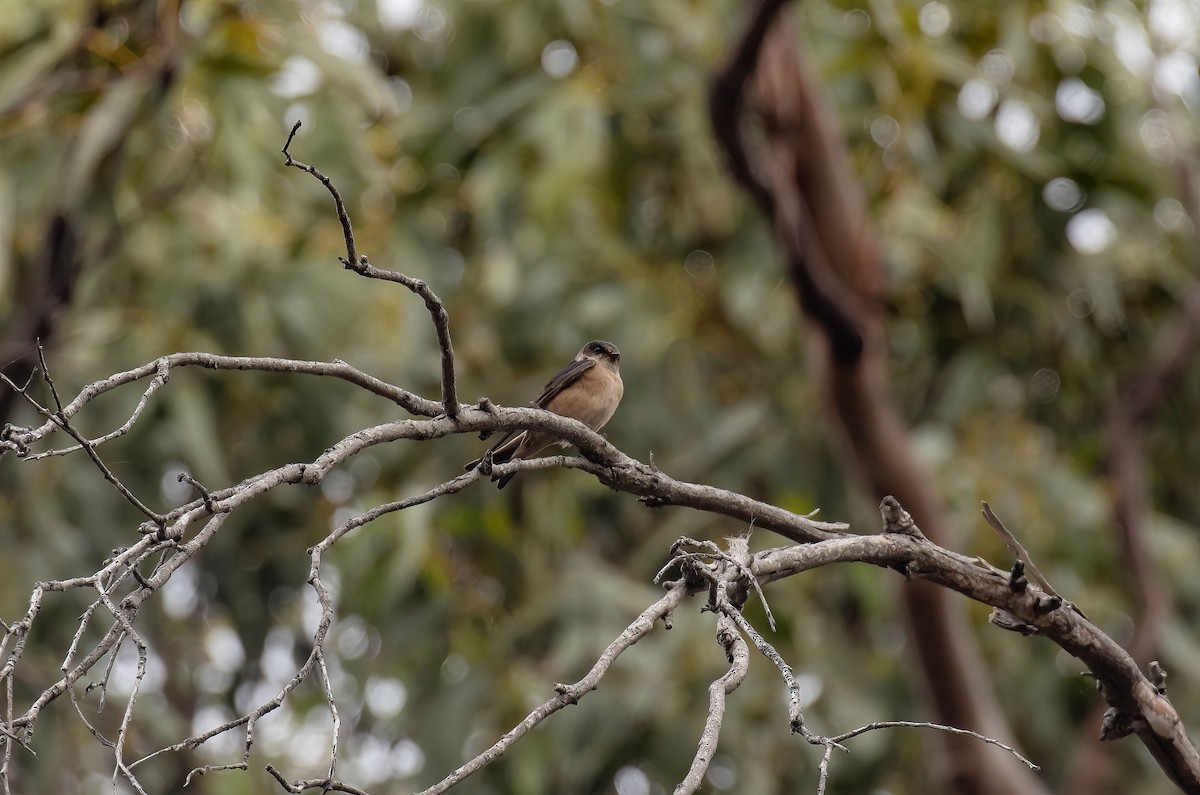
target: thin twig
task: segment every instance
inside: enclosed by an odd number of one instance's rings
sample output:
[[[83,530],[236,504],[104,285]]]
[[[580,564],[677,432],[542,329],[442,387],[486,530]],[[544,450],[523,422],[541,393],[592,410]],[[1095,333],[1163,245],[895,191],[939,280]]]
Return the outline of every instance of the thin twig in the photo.
[[[13,743],[16,742],[16,737],[7,727],[13,727],[13,696],[14,676],[10,675],[4,678],[5,684],[5,710],[6,726],[3,732],[3,744],[4,748],[3,761],[0,765],[0,780],[3,784],[4,790],[4,795],[11,795],[10,770]]]
[[[140,416],[151,398],[166,382],[168,378],[169,368],[168,360],[164,358],[161,362],[157,375],[153,378],[130,416],[120,427],[89,442],[92,448],[122,436],[129,432]],[[83,445],[74,445],[64,448],[51,450],[24,457],[28,461],[33,461],[48,457],[64,455],[83,449]],[[59,410],[63,411],[60,404]]]
[[[740,632],[749,637],[759,652],[776,666],[785,682],[789,701],[789,727],[792,732],[801,734],[807,742],[818,745],[826,743],[826,739],[810,732],[804,721],[801,702],[799,685],[791,668],[776,649],[758,633],[746,618],[722,594],[718,602],[718,609],[736,625]]]
[[[49,372],[48,365],[45,358],[44,348],[39,338],[36,343],[37,352],[42,374],[50,390],[52,398],[58,411],[62,411],[62,403],[55,384]]]
[[[658,583],[671,568],[682,561],[705,558],[722,561],[734,566],[740,575],[745,578],[754,589],[762,605],[772,631],[777,631],[777,626],[771,608],[762,590],[757,578],[749,566],[731,553],[721,549],[715,542],[681,537],[672,544],[672,559],[658,571],[652,581]],[[680,552],[682,545],[692,545],[705,551],[699,552]],[[749,554],[743,542],[739,552],[743,555]],[[731,538],[731,542],[736,540]]]
[[[698,743],[697,751],[688,772],[682,781],[675,787],[673,795],[691,795],[699,790],[716,750],[724,718],[726,697],[739,687],[745,678],[749,667],[749,653],[747,645],[729,618],[723,615],[718,618],[716,635],[719,644],[725,651],[730,664],[729,670],[709,686],[709,707],[705,725]]]
[[[927,722],[901,721],[882,721],[869,724],[833,737],[829,738],[831,742],[840,743],[870,731],[879,729],[898,728],[917,728],[928,729],[971,737],[991,745],[998,747],[1012,755],[1032,771],[1039,771],[1040,767],[1011,746],[994,739],[969,730]]]
[[[365,277],[399,283],[423,299],[432,319],[441,356],[442,386],[442,402],[445,414],[453,419],[458,416],[460,408],[456,393],[455,365],[447,311],[443,303],[425,281],[413,278],[398,272],[379,269],[371,265],[365,256],[360,256],[357,251],[350,218],[342,197],[330,178],[313,166],[294,159],[290,153],[290,146],[302,123],[298,120],[291,130],[282,151],[285,156],[285,166],[297,168],[310,174],[321,182],[333,198],[343,233],[347,255],[341,261],[345,267]]]
[[[130,767],[135,767],[161,754],[193,749],[215,737],[244,725],[246,729],[242,761],[235,763],[213,764],[196,768],[189,772],[186,781],[213,772],[248,769],[250,753],[254,743],[257,723],[262,717],[278,708],[286,698],[316,667],[334,723],[328,780],[334,780],[340,722],[329,676],[325,663],[323,646],[334,617],[333,597],[321,580],[319,574],[323,553],[350,531],[366,524],[388,513],[406,509],[454,492],[479,479],[478,473],[468,472],[421,494],[381,506],[345,522],[310,549],[311,562],[308,582],[317,595],[322,615],[312,641],[312,651],[307,659],[273,699],[248,712],[209,730],[153,752],[134,762]]]
[[[844,751],[848,751],[841,743],[867,732],[880,729],[899,728],[918,728],[934,730],[961,736],[968,736],[1005,750],[1034,772],[1041,768],[1009,745],[975,732],[935,723],[907,721],[881,721],[872,723],[827,739],[825,750],[819,769],[819,777],[817,795],[825,795],[829,774],[829,766],[834,748],[839,748]]]
[[[127,630],[138,651],[138,661],[134,681],[119,728],[117,741],[114,745],[115,766],[112,779],[115,790],[118,772],[123,774],[130,785],[141,795],[147,794],[136,777],[125,761],[124,756],[124,749],[140,687],[146,674],[148,651],[146,644],[133,630],[131,624]]]
[[[301,793],[309,789],[320,789],[323,793],[332,792],[342,792],[351,795],[370,795],[365,791],[360,789],[332,779],[313,779],[299,780],[289,783],[277,769],[268,763],[266,770],[288,793]]]
[[[299,169],[308,173],[320,181],[326,188],[332,196],[343,233],[347,256],[343,262],[346,267],[357,270],[360,266],[360,259],[358,255],[350,218],[346,207],[339,192],[330,179],[314,167],[294,159],[290,153],[290,146],[301,125],[299,119],[291,129],[284,146],[281,151],[285,157],[285,166]]]
[[[101,472],[105,479],[111,483],[126,500],[153,522],[161,527],[163,523],[163,517],[146,506],[115,476],[98,455],[89,441],[80,434],[70,425],[63,412],[62,404],[57,402],[58,410],[53,413],[29,395],[28,391],[17,388],[15,384],[1,372],[0,379],[17,392],[41,414],[74,438]],[[43,375],[47,382],[52,384],[49,373],[43,371]],[[58,401],[57,390],[52,388],[55,400]]]
[[[1051,596],[1062,598],[1054,589],[1032,560],[1027,551],[1019,541],[995,514],[985,500],[981,505],[984,518],[1003,541],[1016,558],[1024,564],[1026,572],[1030,575],[1043,591]]]
[[[493,762],[532,729],[548,717],[566,706],[577,703],[582,697],[595,688],[619,655],[651,632],[656,622],[670,614],[688,593],[687,587],[682,581],[669,586],[665,595],[644,611],[603,651],[590,671],[576,683],[569,685],[556,685],[556,695],[540,705],[487,749],[431,787],[416,795],[440,795]]]
[[[322,647],[316,647],[314,651],[316,655],[317,665],[323,692],[331,715],[332,723],[330,750],[330,759],[327,779],[333,782],[335,773],[338,753],[338,746],[341,728],[341,720],[338,712],[331,682],[325,660],[324,651]]]

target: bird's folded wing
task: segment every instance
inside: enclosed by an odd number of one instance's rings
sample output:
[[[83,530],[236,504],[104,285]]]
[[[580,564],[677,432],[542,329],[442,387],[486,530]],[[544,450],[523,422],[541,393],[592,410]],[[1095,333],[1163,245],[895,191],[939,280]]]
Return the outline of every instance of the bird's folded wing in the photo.
[[[583,359],[573,361],[555,376],[542,390],[534,401],[534,405],[541,408],[545,408],[551,400],[576,381],[587,371],[596,366],[596,361],[591,359]]]

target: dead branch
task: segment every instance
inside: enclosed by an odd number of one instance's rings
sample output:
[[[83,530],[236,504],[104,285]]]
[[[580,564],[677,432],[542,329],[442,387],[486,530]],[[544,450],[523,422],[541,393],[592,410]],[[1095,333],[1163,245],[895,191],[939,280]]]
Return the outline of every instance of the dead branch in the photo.
[[[487,749],[436,784],[416,795],[440,795],[493,762],[529,731],[548,717],[566,706],[575,704],[596,687],[618,656],[651,632],[657,621],[666,619],[689,593],[689,587],[682,581],[668,584],[666,594],[644,611],[603,651],[590,671],[581,680],[569,685],[555,684],[556,695],[537,707],[524,719]]]
[[[589,472],[614,489],[636,495],[650,507],[673,505],[723,514],[802,542],[823,538],[845,531],[844,523],[821,522],[723,489],[675,480],[657,468],[626,455],[582,423],[539,409],[490,406],[487,410],[462,405],[457,419],[441,416],[418,420],[402,420],[365,429],[338,441],[313,462],[290,464],[252,477],[235,486],[210,492],[209,499],[215,511],[228,511],[283,483],[317,484],[329,470],[370,446],[403,440],[426,441],[460,433],[474,433],[531,429],[551,433],[575,445],[584,456],[569,462],[559,458],[549,461],[518,461],[495,466],[494,473],[502,474],[563,464]],[[341,363],[303,363],[290,360],[257,358],[237,361],[238,368],[277,372],[321,372],[345,379],[353,372],[369,391],[390,396],[409,393],[360,373]],[[154,362],[85,387],[62,413],[73,417],[89,400],[120,385],[158,371]],[[52,422],[35,429],[11,426],[0,440],[0,449],[7,449],[22,457],[31,453],[31,445],[62,429]],[[193,520],[210,512],[201,498],[169,510],[163,517],[168,537],[179,537]],[[176,354],[190,364],[229,364],[210,354]],[[413,404],[438,411],[441,405],[427,400]]]
[[[1012,614],[1022,623],[1025,633],[1047,638],[1084,663],[1101,685],[1101,692],[1113,712],[1109,723],[1128,726],[1150,751],[1169,778],[1186,793],[1200,793],[1200,756],[1166,697],[1159,692],[1126,651],[1069,604],[1031,585],[1019,590],[1013,588],[1009,573],[979,561],[947,550],[929,541],[922,541],[901,533],[841,538],[756,553],[752,570],[763,584],[801,571],[838,562],[865,562],[899,569],[911,578],[933,583]]]
[[[747,675],[749,666],[749,652],[746,642],[737,631],[733,621],[723,614],[717,621],[717,642],[724,650],[730,664],[729,670],[710,685],[709,692],[709,707],[707,720],[699,741],[697,752],[686,776],[674,790],[674,795],[691,795],[699,790],[716,750],[725,711],[725,698],[741,685]]]
[[[24,617],[9,625],[0,643],[0,653],[12,647],[0,676],[11,684],[28,632],[40,612],[44,594],[92,587],[102,596],[85,615],[81,627],[104,610],[115,621],[99,643],[77,658],[81,628],[64,663],[64,677],[44,691],[22,715],[13,714],[10,698],[5,726],[8,759],[13,736],[28,745],[39,713],[133,634],[138,610],[180,566],[203,550],[230,512],[278,486],[290,483],[313,483],[369,446],[402,440],[426,441],[452,434],[516,428],[544,430],[575,442],[585,456],[513,462],[503,467],[537,469],[555,465],[587,471],[621,491],[655,496],[659,504],[673,503],[735,516],[751,506],[758,527],[778,522],[805,543],[748,555],[742,539],[727,552],[708,553],[710,564],[690,552],[682,553],[695,572],[722,570],[725,578],[716,607],[739,634],[748,636],[784,672],[789,670],[751,626],[735,618],[751,590],[820,566],[852,561],[885,565],[1011,613],[1036,634],[1052,640],[1084,662],[1103,684],[1103,695],[1115,711],[1113,726],[1126,726],[1149,746],[1185,792],[1200,791],[1200,764],[1169,702],[1116,644],[1083,617],[1034,585],[1015,590],[1008,572],[946,550],[926,539],[915,525],[903,531],[904,509],[890,500],[881,505],[887,532],[867,537],[842,534],[842,526],[816,522],[718,489],[675,481],[662,472],[630,458],[581,424],[540,410],[492,407],[490,411],[464,407],[457,422],[446,416],[400,421],[364,429],[336,443],[311,463],[284,465],[170,510],[164,534],[148,533],[90,576],[37,584]],[[310,579],[323,609],[310,657],[274,699],[239,719],[125,765],[118,752],[118,767],[132,784],[134,767],[159,753],[193,748],[221,733],[246,725],[247,739],[241,763],[200,768],[194,773],[247,768],[255,721],[279,706],[302,680],[317,671],[333,716],[337,706],[321,668],[324,640],[336,610],[319,577],[321,554],[351,530],[387,513],[451,494],[481,479],[477,472],[466,472],[417,496],[379,507],[343,524],[312,549]],[[566,686],[489,749],[422,795],[444,792],[496,758],[535,725],[591,690],[618,655],[650,631],[655,621],[668,616],[688,594],[708,589],[702,577],[678,581],[609,646],[583,681]],[[160,551],[168,554],[149,576],[124,585],[138,565]],[[335,722],[329,775],[320,786],[333,786],[337,751]],[[789,710],[789,726],[803,730],[797,711]],[[191,533],[191,523],[208,518],[200,532]],[[287,785],[315,787],[310,781]]]
[[[320,181],[332,195],[343,231],[347,254],[341,261],[345,267],[365,277],[399,283],[422,298],[433,320],[437,341],[441,356],[442,380],[442,402],[446,415],[453,418],[459,414],[459,404],[456,395],[455,365],[447,312],[443,304],[424,281],[412,278],[398,272],[383,270],[371,266],[366,257],[358,254],[353,234],[351,220],[341,196],[331,179],[312,166],[293,159],[289,150],[295,136],[302,124],[298,120],[293,127],[282,150],[286,166],[297,168],[310,174]]]
[[[137,791],[143,790],[133,771],[140,764],[163,753],[194,749],[215,736],[246,726],[241,761],[197,768],[188,776],[248,768],[256,722],[277,707],[309,676],[317,677],[333,721],[326,777],[289,782],[272,766],[267,770],[287,792],[322,791],[363,792],[336,779],[340,718],[323,648],[337,607],[320,577],[323,553],[353,530],[383,515],[456,493],[485,477],[477,470],[457,475],[423,493],[377,507],[339,526],[310,550],[309,582],[322,611],[308,657],[273,699],[227,723],[127,763],[124,753],[139,685],[145,675],[148,648],[136,629],[139,612],[180,567],[203,552],[232,512],[282,485],[319,483],[328,473],[371,446],[402,441],[427,442],[453,434],[530,429],[552,434],[578,447],[582,458],[561,456],[495,465],[492,474],[557,467],[581,470],[652,507],[675,505],[732,517],[778,533],[798,544],[750,554],[743,538],[733,540],[726,551],[704,542],[690,542],[701,554],[676,546],[682,576],[605,648],[587,675],[572,685],[555,685],[556,693],[482,753],[420,795],[442,794],[500,757],[534,726],[590,693],[622,653],[645,637],[689,596],[707,591],[732,668],[710,688],[710,710],[693,765],[679,792],[695,792],[717,744],[726,696],[745,678],[750,640],[779,670],[789,694],[788,726],[830,754],[840,738],[821,737],[806,730],[791,669],[776,650],[740,614],[749,594],[776,580],[834,563],[861,562],[886,566],[993,606],[1077,657],[1096,675],[1110,709],[1108,737],[1137,733],[1172,779],[1186,792],[1200,792],[1200,761],[1164,691],[1165,672],[1148,680],[1127,653],[1080,614],[1035,586],[1017,587],[1008,572],[947,550],[926,538],[897,500],[886,498],[881,506],[886,532],[870,536],[847,535],[845,524],[820,522],[727,490],[674,480],[654,466],[632,458],[581,423],[539,409],[459,404],[454,396],[452,357],[447,330],[442,401],[429,401],[338,362],[328,363],[178,353],[89,385],[64,406],[54,390],[57,410],[42,409],[47,422],[36,428],[6,426],[0,438],[0,450],[25,459],[60,431],[72,436],[87,453],[117,432],[89,440],[73,432],[69,421],[100,394],[154,376],[123,429],[136,424],[147,401],[165,386],[171,366],[301,373],[338,378],[402,405],[417,417],[364,428],[339,440],[310,462],[285,464],[179,505],[139,529],[142,536],[89,575],[35,584],[24,616],[3,626],[0,655],[8,654],[0,670],[6,701],[0,743],[5,747],[0,778],[8,789],[15,744],[29,749],[40,713],[66,692],[75,703],[74,685],[108,658],[101,682],[102,693],[121,645],[131,640],[139,651],[138,672],[115,741],[93,734],[115,753],[114,781],[121,776]],[[91,589],[98,595],[83,616],[63,662],[63,676],[36,696],[22,714],[15,711],[13,683],[30,632],[41,613],[46,594]],[[347,216],[344,224],[348,264],[361,274],[371,266],[356,253]],[[112,620],[102,638],[88,648],[82,641],[87,627],[103,616]],[[304,167],[329,187],[341,214],[346,210],[331,182],[312,167]],[[844,740],[873,728],[917,723],[880,723],[840,736]],[[930,725],[992,742],[1016,754],[1006,745],[972,732]],[[138,568],[157,555],[159,560],[147,577]],[[399,281],[431,304],[420,286]],[[445,319],[430,307],[435,327]]]
[[[1032,771],[1040,770],[1040,767],[1031,761],[1014,748],[998,741],[975,732],[935,723],[907,721],[880,721],[863,726],[828,739],[822,759],[819,766],[819,779],[817,795],[824,795],[828,783],[830,762],[835,748],[846,750],[840,743],[870,731],[895,728],[923,728],[973,738],[987,744],[994,745],[1009,753]]]

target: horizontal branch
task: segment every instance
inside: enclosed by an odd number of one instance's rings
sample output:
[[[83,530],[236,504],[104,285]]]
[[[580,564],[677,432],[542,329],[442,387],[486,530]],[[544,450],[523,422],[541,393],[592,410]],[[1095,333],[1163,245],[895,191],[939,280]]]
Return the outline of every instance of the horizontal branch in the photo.
[[[292,464],[257,475],[229,488],[207,495],[217,510],[229,510],[280,483],[316,483],[332,467],[369,446],[401,440],[425,441],[453,434],[533,429],[550,433],[576,446],[586,459],[570,466],[588,471],[611,488],[638,496],[650,507],[677,505],[725,515],[778,533],[800,543],[828,538],[847,529],[846,524],[821,522],[727,490],[675,480],[657,468],[626,455],[583,423],[536,408],[503,408],[487,403],[487,409],[463,406],[453,419],[442,414],[443,405],[382,381],[338,360],[330,363],[256,357],[231,357],[206,353],[190,352],[174,354],[87,385],[61,412],[68,421],[98,395],[151,376],[164,380],[171,367],[197,366],[212,369],[306,374],[339,378],[394,402],[426,420],[403,420],[358,431],[335,444],[311,464]],[[24,457],[30,455],[30,448],[62,428],[50,421],[37,428],[10,427],[0,443],[0,453],[9,449]],[[168,525],[191,520],[212,510],[201,499],[176,508],[165,516]],[[539,465],[515,464],[497,465],[493,470],[501,474]],[[184,530],[180,525],[166,534],[177,539]]]
[[[114,374],[84,387],[76,397],[62,409],[63,418],[70,422],[85,405],[99,396],[122,386],[153,376],[165,383],[172,368],[195,367],[216,370],[229,370],[297,374],[331,377],[349,382],[371,393],[390,400],[416,416],[431,417],[443,413],[442,403],[422,398],[413,393],[370,375],[342,361],[322,362],[263,357],[228,356],[202,352],[181,352],[165,356],[132,369]],[[4,437],[0,437],[0,456],[9,449],[21,453],[21,448],[36,444],[52,434],[59,426],[48,420],[37,428],[10,427]]]

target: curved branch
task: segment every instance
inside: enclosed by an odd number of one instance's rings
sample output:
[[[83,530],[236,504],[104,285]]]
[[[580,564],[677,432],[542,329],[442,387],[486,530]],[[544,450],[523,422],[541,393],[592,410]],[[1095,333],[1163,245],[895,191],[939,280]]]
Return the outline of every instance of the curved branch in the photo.
[[[53,381],[45,367],[45,361],[42,357],[42,373],[51,390],[57,409],[52,411],[38,403],[28,392],[27,388],[18,386],[0,372],[0,380],[33,406],[38,413],[47,418],[47,422],[62,430],[78,442],[78,448],[84,450],[106,480],[132,505],[152,522],[161,527],[163,523],[163,518],[143,503],[106,465],[95,450],[94,445],[72,427],[63,414],[63,408]],[[11,426],[5,426],[5,436],[11,432]],[[39,346],[39,355],[43,352]]]
[[[266,765],[266,771],[289,793],[301,793],[311,789],[319,789],[322,793],[335,792],[349,793],[347,795],[369,795],[365,791],[330,778],[298,780],[289,783],[280,772],[272,765]]]
[[[962,736],[971,737],[987,744],[993,745],[1009,753],[1033,772],[1041,768],[1014,748],[1002,742],[975,732],[944,725],[925,722],[903,721],[878,721],[838,735],[827,740],[822,760],[819,765],[819,779],[817,795],[825,795],[829,774],[829,768],[834,748],[844,748],[840,743],[868,732],[882,729],[903,728],[920,728],[934,730]]]
[[[293,127],[282,150],[285,157],[285,166],[297,168],[308,173],[320,181],[332,196],[342,228],[347,254],[341,261],[345,267],[365,277],[399,283],[422,298],[431,315],[441,356],[442,384],[442,402],[446,415],[452,418],[458,416],[459,406],[456,394],[455,366],[447,312],[442,302],[425,282],[398,272],[382,270],[370,265],[366,256],[360,256],[357,251],[350,218],[342,197],[330,178],[312,166],[294,159],[288,150],[302,123],[298,120]]]

